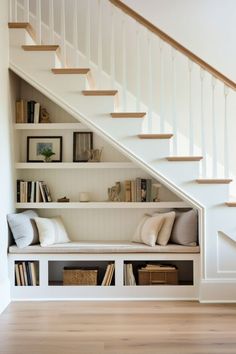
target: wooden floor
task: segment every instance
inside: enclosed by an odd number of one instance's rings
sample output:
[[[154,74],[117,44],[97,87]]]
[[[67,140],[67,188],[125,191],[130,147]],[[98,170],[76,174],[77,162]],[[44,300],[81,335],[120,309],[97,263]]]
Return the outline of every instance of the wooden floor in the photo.
[[[198,354],[202,353],[211,354],[217,354],[236,353],[236,305],[209,305],[192,302],[161,302],[151,301],[149,302],[42,302],[12,303],[0,317],[0,354],[100,354],[104,353],[109,354]]]

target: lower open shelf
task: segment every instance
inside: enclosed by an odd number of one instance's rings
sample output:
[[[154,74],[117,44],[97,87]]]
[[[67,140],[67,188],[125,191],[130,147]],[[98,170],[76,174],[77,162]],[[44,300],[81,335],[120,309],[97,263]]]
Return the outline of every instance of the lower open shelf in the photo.
[[[28,300],[33,299],[149,299],[198,299],[199,277],[199,254],[92,254],[46,254],[24,255],[10,254],[9,259],[11,283],[12,299],[22,299]],[[37,270],[36,274],[37,279],[36,286],[17,286],[15,279],[15,274],[16,265],[25,263],[29,264],[33,261]],[[133,272],[133,283],[128,281],[127,265],[131,265]],[[161,266],[161,272],[158,267],[159,263]],[[144,278],[140,275],[144,271]],[[168,271],[172,276],[168,278]]]

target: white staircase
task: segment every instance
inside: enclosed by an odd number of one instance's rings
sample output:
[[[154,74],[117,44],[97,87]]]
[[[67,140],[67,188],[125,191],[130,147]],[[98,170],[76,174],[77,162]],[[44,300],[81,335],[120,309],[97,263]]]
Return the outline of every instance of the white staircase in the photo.
[[[218,127],[214,126],[211,138],[213,145],[211,153],[206,154],[206,146],[199,146],[199,142],[191,130],[195,124],[193,120],[189,122],[190,129],[184,134],[184,127],[176,127],[176,120],[168,121],[163,120],[164,132],[158,129],[160,116],[154,102],[152,82],[150,80],[148,97],[141,97],[141,86],[139,82],[135,94],[132,85],[127,86],[130,57],[121,75],[122,79],[120,83],[114,78],[114,51],[111,55],[111,78],[106,74],[102,66],[102,32],[98,32],[98,62],[96,67],[93,62],[81,54],[81,49],[75,48],[76,58],[66,54],[68,47],[72,51],[65,36],[65,14],[62,10],[62,24],[61,43],[65,45],[59,48],[55,46],[57,34],[53,26],[51,9],[48,27],[26,7],[27,12],[22,12],[26,19],[34,19],[37,31],[36,38],[40,39],[40,43],[32,38],[33,28],[26,23],[10,24],[10,69],[59,105],[73,116],[97,133],[166,186],[199,210],[200,221],[201,269],[200,301],[235,301],[236,295],[236,232],[235,209],[225,204],[229,199],[230,168],[229,163],[224,175],[207,175],[202,160],[207,159],[218,172],[228,163],[228,145],[224,144],[226,161],[217,158],[214,139],[219,135]],[[178,155],[176,149],[177,133],[179,146],[182,138],[186,140],[191,149],[184,155]],[[47,42],[51,46],[41,45],[42,29],[45,38],[49,32]],[[91,15],[85,5],[87,25],[88,26]],[[19,21],[13,9],[11,21],[15,22]],[[126,61],[127,52],[124,50],[120,60]],[[203,126],[200,133],[206,140],[206,133]],[[224,125],[224,139],[228,139],[227,129]],[[72,63],[70,67],[65,67],[65,60]],[[40,1],[36,1],[36,8],[39,12]],[[78,68],[74,65],[76,61],[83,65]],[[190,90],[190,104],[194,99]],[[175,106],[174,117],[179,112]],[[194,105],[191,105],[190,112],[194,111]],[[108,82],[113,83],[114,87],[108,86]],[[18,11],[24,9],[18,4]],[[229,114],[225,112],[225,122]],[[152,63],[148,64],[150,73]],[[97,21],[101,21],[101,12]],[[99,81],[99,90],[95,85]],[[84,9],[84,2],[82,2],[81,9]],[[90,52],[87,45],[86,54]],[[133,108],[133,102],[138,110]],[[112,41],[111,49],[115,45]],[[168,101],[163,100],[162,105]],[[115,31],[112,24],[111,30]],[[227,100],[227,95],[222,98]],[[76,1],[78,8],[80,3]],[[75,15],[74,21],[78,21]],[[88,36],[87,31],[84,36]]]

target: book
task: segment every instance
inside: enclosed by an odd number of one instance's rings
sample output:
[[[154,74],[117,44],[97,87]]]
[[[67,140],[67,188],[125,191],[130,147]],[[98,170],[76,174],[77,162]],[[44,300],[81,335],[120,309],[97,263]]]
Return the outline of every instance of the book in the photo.
[[[31,272],[32,284],[34,286],[38,285],[37,284],[37,276],[36,271],[35,262],[29,262],[29,267]]]
[[[21,202],[21,183],[20,185],[21,180],[17,180],[17,184],[16,188],[17,198],[16,196],[17,202]]]
[[[40,203],[42,201],[41,190],[40,192],[40,187],[39,183],[41,182],[37,181],[36,182],[36,190],[35,195],[36,193],[35,201],[36,203]]]
[[[125,202],[131,202],[131,182],[130,180],[126,180],[125,183]]]
[[[106,286],[107,284],[107,280],[109,275],[111,264],[108,264],[106,268],[106,269],[103,279],[101,286],[102,284],[102,286]]]
[[[152,202],[152,180],[150,179],[146,179],[146,202]]]
[[[25,286],[24,272],[23,268],[23,264],[21,263],[19,263],[19,269],[20,277],[20,281],[22,286]]]
[[[39,186],[41,194],[42,200],[43,202],[47,202],[45,192],[43,186],[43,182],[39,181]]]
[[[23,270],[24,278],[25,286],[28,286],[28,280],[26,268],[26,262],[22,262]]]
[[[46,196],[47,202],[52,202],[52,199],[48,185],[43,182],[42,181],[42,186],[44,190]]]
[[[132,202],[136,202],[136,182],[135,180],[131,180],[131,200]]]
[[[141,202],[141,178],[136,178],[136,200],[137,202]]]
[[[20,286],[21,286],[21,281],[20,277],[19,264],[17,263],[15,263],[15,285]]]
[[[31,181],[31,190],[30,199],[30,203],[36,202],[35,201],[35,181]]]
[[[37,124],[39,123],[40,111],[40,103],[35,103],[34,108],[34,123]]]
[[[31,270],[30,269],[29,262],[27,262],[29,261],[25,262],[26,268],[27,278],[28,286],[31,286],[32,284]]]
[[[21,99],[16,101],[16,123],[27,123],[27,102],[25,100]]]
[[[110,265],[110,268],[106,284],[108,286],[110,286],[112,281],[113,276],[115,268],[115,264],[114,263]]]
[[[27,122],[30,123],[34,123],[34,111],[35,103],[37,102],[33,101],[28,101],[27,104]]]

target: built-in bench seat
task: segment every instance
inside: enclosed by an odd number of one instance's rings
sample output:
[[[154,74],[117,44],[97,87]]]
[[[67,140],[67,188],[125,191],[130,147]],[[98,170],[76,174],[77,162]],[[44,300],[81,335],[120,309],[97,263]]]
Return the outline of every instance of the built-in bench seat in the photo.
[[[45,247],[41,247],[40,245],[34,245],[21,249],[14,245],[9,247],[9,253],[14,254],[50,254],[54,253],[61,254],[66,254],[85,253],[89,254],[116,253],[199,253],[200,251],[199,246],[192,247],[188,246],[184,246],[175,244],[169,244],[166,246],[161,246],[157,245],[153,247],[148,246],[143,244],[135,243],[128,241],[81,241],[79,242],[73,242],[53,245]]]

